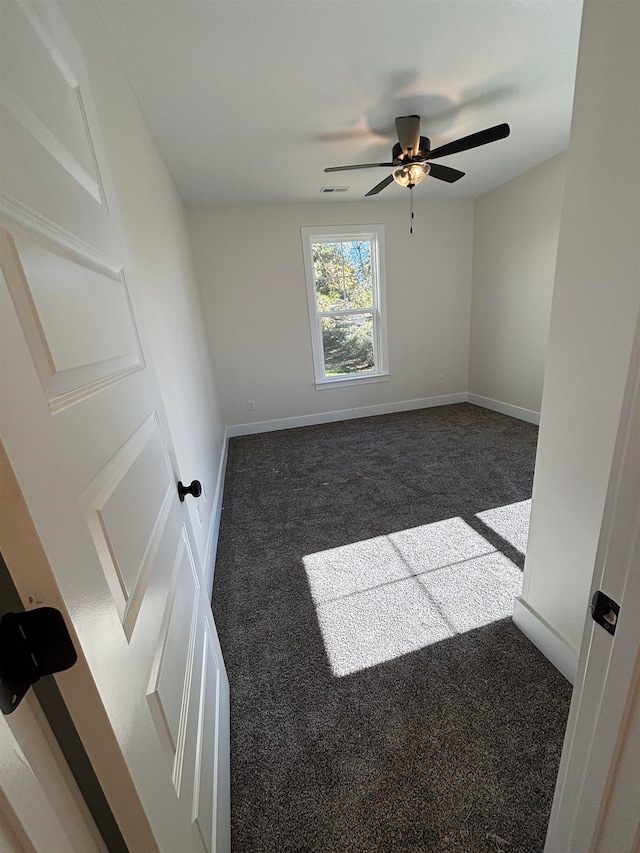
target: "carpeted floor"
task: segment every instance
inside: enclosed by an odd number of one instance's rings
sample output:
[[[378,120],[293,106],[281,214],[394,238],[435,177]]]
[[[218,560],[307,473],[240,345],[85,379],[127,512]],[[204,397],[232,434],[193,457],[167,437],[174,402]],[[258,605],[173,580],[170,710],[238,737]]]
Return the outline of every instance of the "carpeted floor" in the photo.
[[[234,853],[271,851],[489,853],[542,851],[569,704],[571,687],[511,623],[512,598],[520,588],[537,433],[535,426],[466,404],[231,439],[212,604],[231,686],[232,840]]]

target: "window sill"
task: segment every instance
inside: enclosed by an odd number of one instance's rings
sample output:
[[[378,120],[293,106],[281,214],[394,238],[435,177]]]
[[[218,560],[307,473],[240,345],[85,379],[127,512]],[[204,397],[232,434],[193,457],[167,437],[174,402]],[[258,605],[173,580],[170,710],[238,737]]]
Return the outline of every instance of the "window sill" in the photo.
[[[316,390],[326,390],[332,388],[372,383],[386,381],[390,379],[390,373],[380,373],[364,376],[343,376],[331,379],[317,380],[315,383]]]

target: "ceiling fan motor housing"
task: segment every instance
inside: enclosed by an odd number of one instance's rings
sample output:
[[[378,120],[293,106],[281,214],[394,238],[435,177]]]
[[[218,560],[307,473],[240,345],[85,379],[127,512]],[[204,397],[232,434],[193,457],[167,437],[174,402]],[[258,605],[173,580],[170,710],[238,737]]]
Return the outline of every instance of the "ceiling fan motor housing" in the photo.
[[[430,139],[427,137],[420,136],[420,147],[419,152],[414,152],[414,157],[427,152],[430,151]],[[392,153],[392,160],[400,162],[403,158],[403,152],[400,143],[398,142],[393,146]]]

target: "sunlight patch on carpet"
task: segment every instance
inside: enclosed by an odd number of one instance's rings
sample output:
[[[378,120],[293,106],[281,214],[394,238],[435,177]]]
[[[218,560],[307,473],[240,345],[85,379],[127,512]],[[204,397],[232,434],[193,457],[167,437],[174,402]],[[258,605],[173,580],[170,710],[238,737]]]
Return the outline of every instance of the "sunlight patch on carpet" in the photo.
[[[459,517],[449,519],[305,556],[303,560],[329,662],[334,676],[345,676],[512,615],[513,597],[521,593],[522,573],[516,566]]]

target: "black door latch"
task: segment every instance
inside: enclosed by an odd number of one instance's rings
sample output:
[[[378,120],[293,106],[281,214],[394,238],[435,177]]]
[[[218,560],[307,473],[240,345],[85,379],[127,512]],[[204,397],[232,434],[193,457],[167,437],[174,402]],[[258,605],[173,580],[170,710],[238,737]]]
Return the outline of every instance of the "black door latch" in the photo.
[[[598,590],[593,596],[591,604],[592,617],[595,622],[603,627],[607,632],[613,636],[616,630],[620,607],[614,600],[605,595],[602,591]]]
[[[17,613],[5,613],[0,620],[0,708],[5,715],[14,711],[31,686],[42,676],[69,669],[76,662],[77,655],[62,615],[58,610],[49,606]]]

